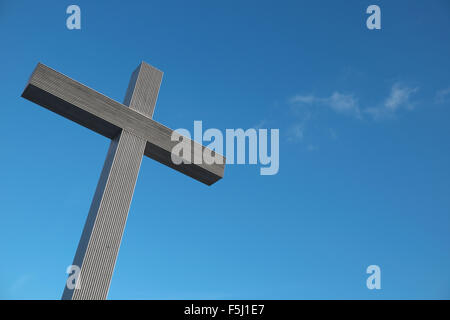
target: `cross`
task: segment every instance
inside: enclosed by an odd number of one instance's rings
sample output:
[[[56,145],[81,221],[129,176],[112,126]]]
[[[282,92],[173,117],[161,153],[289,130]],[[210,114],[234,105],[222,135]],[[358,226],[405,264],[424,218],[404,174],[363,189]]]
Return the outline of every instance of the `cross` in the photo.
[[[66,285],[61,299],[107,299],[108,292],[140,167],[143,154],[208,185],[212,184],[223,177],[225,160],[221,155],[215,155],[220,159],[212,164],[197,160],[199,154],[207,151],[215,154],[212,150],[182,136],[183,143],[191,143],[194,153],[181,157],[188,160],[178,165],[172,161],[171,152],[178,141],[172,141],[173,131],[152,119],[163,73],[143,61],[132,74],[123,105],[80,83],[40,63],[36,66],[21,96],[106,137],[112,139],[74,259],[73,265],[80,267],[80,286],[72,289]]]

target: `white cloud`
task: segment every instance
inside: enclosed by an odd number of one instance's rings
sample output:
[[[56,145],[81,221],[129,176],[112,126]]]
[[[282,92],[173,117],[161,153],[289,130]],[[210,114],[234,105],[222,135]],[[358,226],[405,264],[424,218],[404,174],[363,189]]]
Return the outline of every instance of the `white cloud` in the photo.
[[[288,134],[288,140],[294,142],[302,141],[304,137],[304,135],[305,127],[303,123],[297,123],[290,128]]]
[[[386,100],[385,99],[384,107],[390,110],[394,111],[401,107],[404,107],[411,110],[414,106],[410,101],[410,96],[417,92],[418,88],[410,88],[399,83],[396,83],[392,86],[390,94]]]
[[[329,97],[319,97],[311,94],[305,95],[297,95],[291,98],[289,101],[292,105],[299,107],[306,107],[315,105],[326,106],[337,113],[349,115],[353,116],[357,118],[362,118],[362,113],[369,114],[375,118],[380,118],[384,116],[391,116],[401,108],[408,110],[414,109],[415,104],[411,101],[411,97],[418,91],[418,87],[412,88],[397,82],[392,85],[390,92],[386,99],[376,107],[370,107],[362,109],[360,107],[358,98],[353,94],[345,94],[335,90]],[[440,91],[437,95],[441,100],[450,95],[450,88]]]
[[[299,106],[305,106],[318,105],[325,106],[329,108],[338,113],[344,114],[351,115],[358,117],[360,116],[360,112],[359,108],[358,101],[353,94],[346,94],[335,91],[328,97],[318,97],[314,95],[297,95],[293,97],[289,100],[292,105]]]
[[[24,288],[32,278],[31,275],[27,274],[23,274],[25,275],[22,275],[13,282],[10,288],[10,292],[12,296],[14,296],[18,294],[22,291],[24,290]]]
[[[256,130],[262,129],[265,126],[267,122],[266,120],[262,120],[260,121],[255,125],[252,127]]]
[[[386,117],[392,117],[399,109],[403,108],[407,110],[411,110],[414,109],[415,105],[411,100],[411,96],[417,92],[418,88],[413,88],[409,87],[397,82],[392,85],[390,93],[383,103],[376,107],[370,107],[365,109],[364,112],[371,115],[374,119],[378,119]]]
[[[355,115],[355,116],[359,117],[360,113],[357,99],[355,98],[353,94],[343,94],[338,92],[334,92],[327,100],[328,105],[335,111],[339,113],[343,113]]]
[[[335,130],[332,128],[330,128],[329,131],[330,135],[333,140],[337,140],[338,138],[338,136],[336,130]]]
[[[448,88],[440,90],[436,93],[436,99],[435,99],[437,103],[445,103],[449,101],[450,101],[450,87],[448,87]]]
[[[318,146],[310,144],[309,144],[307,148],[307,150],[311,152],[314,151],[318,150],[319,149]]]
[[[311,113],[319,113],[322,109],[327,108],[335,113],[355,117],[353,118],[362,119],[364,115],[373,117],[374,119],[378,119],[392,117],[401,109],[408,110],[413,110],[416,104],[413,100],[413,95],[420,89],[416,87],[410,87],[396,81],[391,87],[389,94],[383,98],[373,107],[368,107],[362,108],[356,95],[352,93],[344,93],[337,91],[332,92],[329,96],[319,96],[312,94],[299,94],[291,97],[288,101],[292,108],[293,115],[297,117],[297,121],[292,125],[288,131],[289,136],[288,141],[303,141],[305,134],[305,129],[311,118]],[[450,101],[450,87],[437,93],[437,97],[441,100],[448,97]],[[338,137],[336,131],[329,129],[330,136],[335,141]],[[312,148],[308,147],[309,151]]]
[[[317,101],[319,99],[312,95],[296,95],[290,99],[290,102],[296,104],[294,103],[307,104],[311,104]]]

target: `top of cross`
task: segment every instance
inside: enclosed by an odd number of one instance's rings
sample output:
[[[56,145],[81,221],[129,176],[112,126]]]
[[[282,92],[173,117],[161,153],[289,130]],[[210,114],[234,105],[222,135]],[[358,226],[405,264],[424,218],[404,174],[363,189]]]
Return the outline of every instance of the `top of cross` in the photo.
[[[162,72],[143,61],[134,72],[129,86],[137,86],[133,89],[126,92],[134,92],[125,96],[124,105],[40,63],[36,67],[22,95],[25,98],[71,120],[108,138],[114,139],[123,129],[147,141],[143,154],[208,185],[213,184],[224,176],[225,157],[217,154],[220,160],[211,164],[201,161],[195,161],[196,155],[203,155],[204,151],[214,152],[192,140],[182,136],[184,142],[191,145],[192,154],[182,156],[188,163],[174,164],[171,157],[172,148],[180,141],[172,141],[173,130],[168,128],[152,119],[156,99],[162,77]],[[145,103],[139,103],[136,109],[127,106],[133,105],[133,99],[139,99]],[[146,81],[136,81],[140,77],[147,77]],[[150,83],[149,87],[141,87],[141,83]]]

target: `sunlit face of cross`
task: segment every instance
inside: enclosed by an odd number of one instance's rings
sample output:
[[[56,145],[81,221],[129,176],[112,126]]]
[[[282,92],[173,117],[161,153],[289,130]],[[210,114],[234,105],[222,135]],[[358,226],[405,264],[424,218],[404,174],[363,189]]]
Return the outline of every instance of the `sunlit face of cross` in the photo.
[[[225,160],[210,163],[194,161],[187,163],[176,164],[172,162],[171,151],[178,142],[171,139],[173,131],[152,119],[153,114],[162,78],[162,72],[145,63],[141,63],[132,75],[123,105],[93,90],[42,64],[38,64],[21,96],[111,139],[111,143],[82,235],[74,260],[73,265],[79,267],[79,285],[74,287],[66,285],[62,299],[106,299],[133,194],[143,154],[208,185],[212,184],[223,177]],[[194,157],[196,149],[203,154],[205,147],[186,139],[184,143],[191,143]]]

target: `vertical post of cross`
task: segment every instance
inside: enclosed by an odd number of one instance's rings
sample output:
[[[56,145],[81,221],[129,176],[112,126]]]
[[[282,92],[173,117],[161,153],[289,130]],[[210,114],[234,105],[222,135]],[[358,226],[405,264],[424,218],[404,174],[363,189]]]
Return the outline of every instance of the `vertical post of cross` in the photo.
[[[109,288],[126,222],[140,167],[147,141],[125,130],[122,131],[112,140],[81,237],[75,256],[73,264],[80,268],[79,279],[79,285],[71,289],[66,285],[62,298],[75,300],[82,299],[107,299]],[[152,118],[162,78],[162,72],[143,62],[138,67],[132,75],[124,102],[130,108],[148,117]]]

